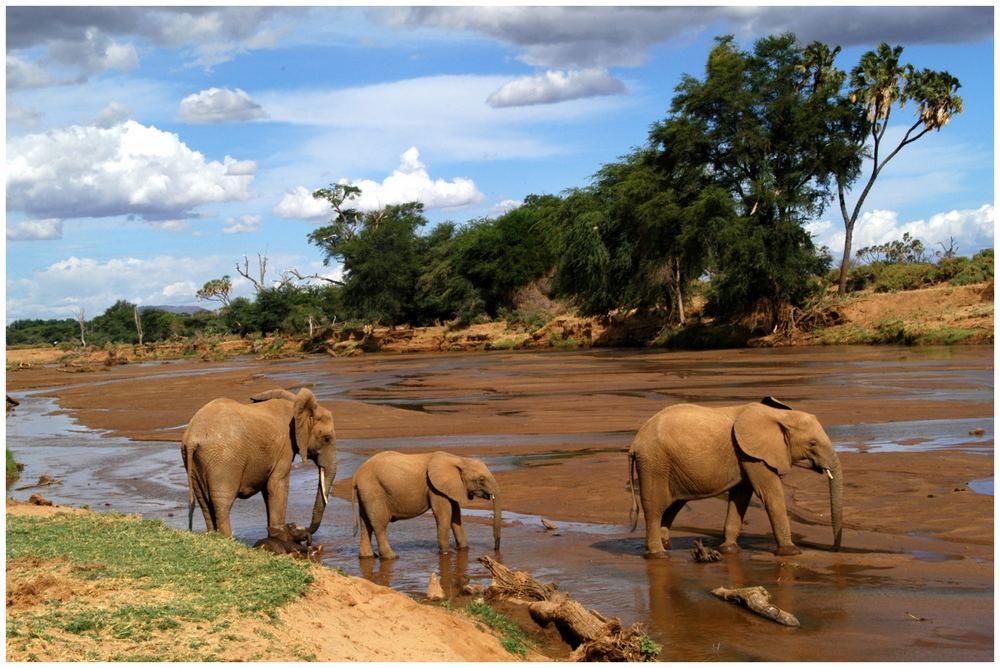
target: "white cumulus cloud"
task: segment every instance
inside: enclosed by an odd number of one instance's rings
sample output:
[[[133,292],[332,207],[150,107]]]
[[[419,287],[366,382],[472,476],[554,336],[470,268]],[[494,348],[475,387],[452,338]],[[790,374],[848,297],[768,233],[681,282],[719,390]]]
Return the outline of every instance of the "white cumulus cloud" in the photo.
[[[13,139],[7,145],[7,210],[23,210],[31,215],[49,218],[101,217],[134,214],[153,219],[184,218],[190,209],[200,205],[248,199],[253,175],[231,175],[228,170],[242,163],[228,156],[221,162],[207,160],[204,155],[187,147],[177,135],[130,121],[112,127],[72,126]]]
[[[900,222],[898,212],[890,210],[874,210],[866,212],[856,221],[851,250],[852,260],[857,250],[865,247],[884,244],[896,240],[901,240],[906,233],[921,241],[929,252],[949,247],[954,239],[959,255],[971,255],[980,250],[993,246],[995,218],[993,205],[985,204],[975,209],[954,210],[933,214],[929,218]],[[820,220],[806,226],[817,244],[828,246],[836,258],[842,257],[845,235],[842,221]]]
[[[484,197],[471,179],[456,177],[449,181],[431,178],[425,166],[419,159],[419,150],[412,146],[400,156],[400,164],[392,173],[380,182],[369,179],[350,181],[341,178],[340,183],[353,185],[361,189],[361,195],[349,202],[351,207],[364,211],[374,211],[384,207],[414,201],[423,203],[426,209],[454,209],[480,202]],[[300,186],[285,194],[272,213],[280,217],[291,219],[317,219],[332,216],[332,209],[326,201],[313,198],[310,191]]]
[[[113,101],[98,113],[93,124],[102,128],[111,127],[127,120],[132,115],[132,111],[124,104],[117,101]]]
[[[225,222],[225,226],[223,230],[224,234],[238,234],[255,232],[259,229],[263,218],[259,215],[245,215],[238,219],[232,218],[228,218]]]
[[[293,190],[285,193],[273,212],[276,216],[287,219],[307,219],[327,218],[332,216],[332,209],[326,200],[317,199],[312,197],[312,192],[304,187],[298,186]]]
[[[216,123],[243,122],[267,118],[267,114],[259,104],[253,101],[247,93],[241,89],[222,89],[213,87],[185,97],[180,104],[179,113],[181,120],[191,123]]]
[[[546,104],[591,97],[624,94],[626,90],[624,83],[610,75],[606,70],[598,68],[580,70],[572,70],[565,72],[551,70],[542,74],[519,78],[507,83],[488,97],[487,102],[490,106],[496,108]]]
[[[380,182],[365,179],[351,183],[361,189],[361,194],[357,200],[357,208],[366,211],[373,211],[385,206],[413,201],[422,202],[427,209],[450,209],[478,203],[484,197],[471,179],[456,177],[450,181],[439,179],[431,179],[424,165],[419,161],[419,153],[416,147],[411,147],[400,156],[400,165],[387,177]]]
[[[58,219],[44,219],[23,222],[13,225],[8,225],[6,229],[6,240],[11,241],[21,241],[54,240],[62,238],[62,221]]]

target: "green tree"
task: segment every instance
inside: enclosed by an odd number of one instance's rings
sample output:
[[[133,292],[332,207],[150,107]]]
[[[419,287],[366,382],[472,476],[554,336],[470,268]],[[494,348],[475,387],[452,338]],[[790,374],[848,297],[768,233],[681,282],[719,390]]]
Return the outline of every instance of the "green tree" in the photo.
[[[137,343],[138,339],[134,321],[134,305],[126,300],[118,300],[102,314],[94,318],[91,322],[88,329],[90,333],[91,343],[98,344],[109,343]]]
[[[414,298],[419,321],[424,324],[457,318],[461,323],[469,323],[475,317],[485,312],[485,304],[478,291],[466,277],[460,274],[456,266],[456,225],[450,222],[438,224],[424,240],[422,268],[416,282]]]
[[[362,214],[354,227],[337,223],[317,230],[309,235],[310,241],[325,251],[324,264],[335,258],[340,258],[343,265],[344,286],[341,295],[344,308],[348,316],[374,322],[382,322],[394,325],[413,320],[417,314],[414,302],[414,289],[420,269],[422,243],[415,232],[427,222],[422,213],[424,206],[416,201]]]
[[[852,107],[855,131],[850,134],[855,152],[871,159],[871,171],[860,192],[853,208],[849,210],[847,196],[850,186],[859,176],[859,169],[843,169],[837,172],[837,186],[840,209],[845,226],[845,242],[838,283],[839,292],[846,292],[854,229],[864,203],[882,170],[904,147],[913,143],[931,131],[939,131],[954,115],[963,111],[963,100],[957,94],[960,84],[959,80],[946,71],[916,70],[912,65],[900,63],[903,47],[881,43],[876,50],[865,53],[851,73],[847,99]],[[909,102],[914,103],[917,118],[909,127],[898,144],[883,157],[883,143],[894,105],[905,108]]]
[[[481,219],[472,221],[459,231],[454,241],[454,259],[458,272],[468,280],[482,298],[486,312],[495,317],[501,308],[512,308],[516,291],[549,273],[558,261],[558,237],[551,225],[551,217],[559,200],[551,196],[533,196],[526,199],[522,205],[494,219]]]
[[[738,49],[731,36],[721,37],[709,55],[704,80],[685,75],[672,102],[670,118],[654,126],[649,136],[678,174],[701,187],[721,188],[732,199],[731,213],[715,196],[705,201],[716,214],[704,222],[702,234],[710,242],[712,250],[710,307],[717,314],[733,320],[753,315],[769,328],[784,320],[788,305],[801,304],[816,287],[812,277],[822,273],[830,258],[816,249],[802,224],[821,212],[831,196],[834,161],[844,160],[842,144],[832,140],[838,136],[841,109],[838,95],[845,75],[830,65],[834,53],[819,43],[801,47],[791,34],[757,40],[751,53]]]

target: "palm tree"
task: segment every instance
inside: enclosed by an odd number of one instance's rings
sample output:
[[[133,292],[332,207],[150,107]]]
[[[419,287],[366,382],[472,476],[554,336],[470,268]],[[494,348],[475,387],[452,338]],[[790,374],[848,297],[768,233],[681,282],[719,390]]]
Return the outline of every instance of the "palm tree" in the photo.
[[[906,146],[916,141],[932,130],[939,130],[957,113],[961,113],[963,109],[962,99],[955,94],[960,86],[958,79],[946,72],[938,72],[925,69],[918,72],[909,64],[899,64],[903,47],[881,43],[876,50],[865,53],[851,73],[849,100],[863,115],[862,123],[866,131],[860,135],[862,142],[870,137],[873,169],[851,212],[847,211],[846,192],[853,179],[846,170],[837,176],[839,202],[845,226],[845,243],[839,278],[839,292],[845,293],[854,227],[865,200],[884,166]],[[893,107],[897,102],[902,109],[910,100],[916,104],[919,118],[908,128],[900,143],[887,155],[880,160],[880,152]]]

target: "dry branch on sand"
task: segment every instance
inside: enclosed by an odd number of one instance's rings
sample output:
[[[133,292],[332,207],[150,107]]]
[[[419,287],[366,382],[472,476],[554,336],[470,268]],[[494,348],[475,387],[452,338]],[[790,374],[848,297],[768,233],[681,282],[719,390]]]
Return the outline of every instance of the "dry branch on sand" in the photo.
[[[757,614],[783,625],[794,627],[799,627],[799,622],[795,616],[777,607],[770,602],[770,594],[763,586],[752,586],[748,587],[731,589],[724,587],[715,588],[711,593],[724,600],[741,604]]]
[[[646,637],[642,625],[637,623],[626,629],[618,618],[607,619],[595,611],[587,609],[551,584],[543,584],[524,572],[513,570],[487,556],[478,558],[493,576],[493,581],[486,591],[487,596],[529,602],[529,614],[538,624],[544,627],[551,623],[558,629],[562,637],[574,649],[569,658],[573,661],[651,661],[656,659],[656,651],[652,650],[649,642],[642,642]]]
[[[701,540],[695,540],[694,547],[692,550],[693,559],[697,562],[702,563],[709,563],[721,560],[721,553],[717,550],[705,546]]]

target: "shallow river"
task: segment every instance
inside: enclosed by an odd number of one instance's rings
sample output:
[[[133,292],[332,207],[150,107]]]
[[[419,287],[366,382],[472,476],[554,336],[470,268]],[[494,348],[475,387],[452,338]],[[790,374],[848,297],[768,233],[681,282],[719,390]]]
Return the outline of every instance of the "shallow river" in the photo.
[[[641,559],[642,535],[621,524],[558,522],[557,532],[544,530],[539,517],[505,511],[502,562],[554,583],[585,605],[630,622],[641,621],[665,648],[663,660],[776,660],[766,640],[731,636],[745,612],[717,602],[708,591],[721,583],[719,569],[710,575],[687,556],[698,532],[677,531],[672,559],[652,561]],[[23,499],[38,491],[55,503],[142,514],[180,529],[187,529],[186,480],[177,442],[133,442],[82,427],[40,391],[11,393],[22,403],[6,421],[7,445],[25,468],[13,497]],[[419,597],[425,591],[429,573],[438,572],[448,593],[455,594],[466,583],[488,584],[488,574],[475,558],[483,554],[494,556],[486,506],[465,511],[471,548],[467,553],[438,556],[432,515],[390,525],[390,540],[401,558],[391,563],[358,559],[350,501],[333,497],[316,540],[325,546],[324,563]],[[487,433],[338,439],[338,480],[348,479],[371,451],[437,448],[475,454],[489,446],[483,458],[496,473],[626,449],[634,430],[553,433]],[[897,364],[898,350],[885,347],[883,360],[869,354],[830,373],[824,362],[810,380],[808,362],[791,363],[811,382],[830,388],[826,400],[874,392],[890,398],[993,404],[993,373],[953,366],[947,351],[931,350],[922,356],[907,349],[907,362]],[[307,361],[273,379],[311,385],[321,401],[352,400],[415,411],[474,403],[481,410],[501,412],[510,396],[482,389],[460,396],[435,391],[432,379],[443,374],[478,373],[479,355],[445,355],[425,358],[407,367],[343,376],[327,365]],[[831,601],[816,612],[800,615],[800,634],[820,634],[829,617],[837,618],[839,601],[891,594],[903,597],[921,590],[918,582],[902,587],[870,570],[817,571],[771,559],[726,559],[724,579],[731,584],[794,581],[796,587],[777,587],[775,603],[784,609],[798,610],[806,598],[816,597]],[[910,452],[949,449],[993,455],[993,417],[898,421],[887,415],[883,421],[829,425],[827,430],[840,452]],[[626,391],[638,398],[666,403],[681,400],[745,400],[738,378],[724,377],[679,396],[644,387]],[[287,518],[307,523],[315,487],[315,468],[296,462],[293,472],[291,493]],[[662,364],[663,355],[613,351],[589,356],[601,373],[634,372]],[[258,497],[235,503],[232,520],[236,538],[251,544],[262,536],[263,501]],[[992,592],[941,589],[941,605],[959,606],[970,597],[992,597]],[[760,372],[788,373],[790,364],[779,350],[765,359]],[[695,377],[718,373],[718,365],[708,361],[690,364],[683,372]],[[564,388],[530,395],[531,401],[563,400],[575,390]],[[967,481],[973,493],[993,495],[993,477]],[[770,534],[740,539],[745,548],[771,549]],[[28,486],[43,474],[63,481],[43,488]],[[195,510],[194,530],[204,529],[200,511]],[[731,398],[717,390],[728,384],[734,388]],[[930,560],[946,558],[930,553],[913,556]]]

